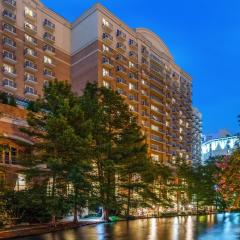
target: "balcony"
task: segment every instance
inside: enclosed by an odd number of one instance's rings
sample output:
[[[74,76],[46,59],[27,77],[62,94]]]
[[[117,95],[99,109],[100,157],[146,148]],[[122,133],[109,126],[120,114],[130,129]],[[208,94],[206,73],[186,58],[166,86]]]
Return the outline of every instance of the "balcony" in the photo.
[[[116,56],[116,59],[119,63],[123,64],[127,64],[127,60],[123,55],[119,54]]]
[[[16,62],[16,56],[12,53],[10,53],[6,51],[3,53],[3,59],[4,61],[12,64],[16,64],[17,60]]]
[[[102,61],[103,66],[109,69],[112,69],[114,67],[113,62],[109,59],[104,57]]]
[[[129,68],[130,70],[135,72],[138,71],[138,64],[133,63],[129,63]]]
[[[125,41],[126,39],[126,34],[119,30],[117,30],[116,36],[119,41]]]
[[[24,65],[24,68],[29,71],[34,72],[38,71],[37,70],[37,65],[31,62],[27,61],[26,61]]]
[[[15,35],[16,33],[16,28],[13,26],[7,23],[4,23],[2,27],[3,31],[11,33]]]
[[[137,75],[133,74],[134,73],[129,73],[129,79],[136,81],[138,81]]]
[[[125,45],[121,43],[117,43],[116,47],[119,52],[124,53],[125,53],[126,49],[126,46]]]
[[[134,49],[132,50],[137,50],[138,49],[138,45],[137,42],[131,39],[129,41],[129,48]]]
[[[3,46],[6,47],[11,48],[9,49],[15,50],[16,48],[16,42],[15,42],[9,38],[8,37],[4,37],[3,42]]]
[[[16,8],[16,0],[3,0],[3,5],[4,5],[9,8],[13,10],[17,9]]]
[[[26,23],[25,21],[24,26],[25,30],[29,33],[32,34],[36,34],[37,32],[37,27],[29,23]]]
[[[53,80],[57,77],[55,77],[55,73],[49,70],[47,70],[45,69],[43,73],[45,77],[51,80]]]
[[[36,13],[32,12],[34,11],[30,11],[26,9],[25,10],[24,14],[27,19],[31,21],[34,21],[35,23],[36,19],[36,15],[37,17]]]
[[[13,80],[5,79],[3,81],[3,86],[6,90],[15,91],[17,90],[17,86],[15,82]]]
[[[112,24],[108,22],[109,23],[103,23],[102,26],[103,30],[108,33],[111,33],[113,30],[113,25]]]
[[[14,69],[10,70],[4,67],[2,69],[3,74],[8,77],[12,78],[16,78],[17,77],[16,70]]]
[[[47,30],[51,32],[54,32],[56,27],[55,24],[54,24],[50,21],[46,19],[45,19],[43,23],[43,27]]]
[[[37,84],[37,78],[32,75],[28,74],[27,73],[24,77],[24,81],[27,83],[32,84]]]
[[[25,88],[24,93],[26,96],[31,97],[35,97],[33,98],[38,97],[37,92],[35,89],[31,88]]]
[[[52,61],[44,61],[44,65],[51,68],[56,67],[56,64]]]
[[[128,85],[126,80],[122,78],[117,77],[116,82],[120,84]]]
[[[55,43],[55,36],[52,35],[52,34],[45,32],[43,36],[44,39],[52,44]]]
[[[102,39],[106,44],[110,44],[110,46],[113,42],[113,38],[110,34],[106,33],[103,33]]]
[[[55,48],[49,45],[45,45],[43,48],[43,51],[48,54],[53,55],[57,54],[56,53],[56,52]]]
[[[146,69],[150,68],[149,67],[149,62],[144,58],[142,58],[142,67]]]
[[[24,56],[30,58],[34,59],[38,57],[37,51],[36,51],[32,49],[26,48],[24,51]]]
[[[5,20],[10,22],[11,23],[15,23],[16,21],[16,15],[12,13],[12,12],[8,10],[4,10],[2,14],[2,15]]]
[[[130,51],[129,54],[129,58],[134,61],[137,62],[138,60],[138,54],[134,51]]]
[[[103,79],[110,81],[112,81],[114,78],[113,74],[109,72],[110,73],[103,74]]]
[[[146,57],[150,56],[149,55],[149,52],[144,46],[141,51],[142,55]]]
[[[125,68],[121,66],[117,66],[116,71],[117,74],[123,77],[126,77],[127,75],[126,69]]]
[[[25,35],[25,42],[30,44],[34,46],[38,45],[37,44],[37,39],[34,38],[26,34]]]
[[[103,47],[103,54],[109,57],[112,57],[114,53],[113,54],[113,49],[109,47],[106,49],[107,48],[104,49]]]

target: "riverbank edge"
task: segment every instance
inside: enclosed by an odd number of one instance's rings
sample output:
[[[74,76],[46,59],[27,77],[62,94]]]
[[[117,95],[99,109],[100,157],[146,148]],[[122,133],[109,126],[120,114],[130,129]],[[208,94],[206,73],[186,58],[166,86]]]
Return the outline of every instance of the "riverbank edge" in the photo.
[[[91,225],[95,225],[99,224],[106,223],[105,221],[83,221],[78,223],[68,222],[64,222],[58,223],[56,227],[53,226],[49,224],[36,225],[32,226],[18,227],[20,228],[15,229],[0,231],[0,239],[16,239],[22,237],[28,237],[32,236],[39,235],[56,232],[71,229],[87,226]],[[173,217],[190,216],[203,215],[216,214],[216,211],[215,213],[211,212],[213,213],[199,214],[191,214],[183,215],[185,214],[173,215],[163,216],[135,217],[124,219],[122,219],[115,222],[124,221],[128,221],[144,219],[159,218],[169,218]]]
[[[87,221],[83,222],[75,223],[71,222],[67,222],[59,223],[55,226],[53,226],[49,224],[36,225],[32,226],[27,226],[20,228],[16,229],[6,230],[0,231],[0,239],[16,239],[22,237],[28,237],[32,236],[39,235],[56,232],[71,229],[87,226],[91,225],[95,225],[100,224],[105,222],[103,221],[94,221],[88,222],[90,221]]]

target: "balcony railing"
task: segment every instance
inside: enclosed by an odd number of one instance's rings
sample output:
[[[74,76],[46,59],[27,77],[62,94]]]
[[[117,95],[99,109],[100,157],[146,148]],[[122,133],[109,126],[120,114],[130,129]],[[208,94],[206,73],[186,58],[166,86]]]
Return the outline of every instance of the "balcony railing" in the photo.
[[[31,62],[25,62],[24,66],[25,68],[25,69],[35,72],[37,71],[37,65]]]
[[[43,38],[48,41],[52,43],[56,42],[55,41],[55,36],[52,35],[48,33],[44,33],[44,34]]]
[[[121,31],[118,30],[116,34],[116,36],[118,39],[123,41],[126,40],[126,34]]]
[[[112,44],[113,40],[113,38],[110,34],[106,33],[103,33],[102,40],[103,38],[103,41],[109,44]]]
[[[32,49],[26,48],[24,51],[24,55],[28,57],[35,58],[38,56],[37,51],[36,51]]]
[[[12,9],[15,9],[16,7],[16,0],[3,0],[3,4],[8,7]]]
[[[8,10],[4,10],[2,14],[3,18],[11,22],[11,23],[15,23],[16,21],[16,15],[11,12]]]
[[[43,75],[44,73],[44,76],[50,79],[55,79],[55,73],[51,71],[47,70],[44,70]]]
[[[15,82],[13,80],[5,79],[3,81],[3,87],[7,89],[7,90],[11,90],[16,91],[17,90],[17,86]]]
[[[113,68],[114,67],[113,63],[110,59],[106,58],[103,58],[102,63],[105,67],[109,68]]]
[[[110,23],[104,24],[103,22],[102,26],[105,31],[109,33],[111,33],[113,30],[113,25]]]
[[[16,56],[13,54],[8,52],[4,52],[3,54],[3,58],[4,60],[13,64],[17,63],[16,62]]]
[[[14,69],[10,70],[4,67],[2,69],[3,74],[7,76],[12,78],[16,78],[17,74],[16,75],[16,70]]]
[[[117,43],[116,47],[119,51],[124,52],[126,51],[126,46],[125,45],[121,43]]]
[[[25,30],[33,34],[36,34],[37,32],[37,27],[31,24],[27,23],[25,23],[24,26]]]
[[[36,84],[37,82],[37,78],[31,75],[26,75],[25,74],[24,79],[26,83],[31,83]]]
[[[45,45],[43,48],[44,51],[49,54],[54,55],[55,55],[56,51],[55,48],[49,45]]]
[[[5,37],[3,40],[3,44],[5,47],[9,47],[13,49],[16,49],[16,42],[15,42],[9,38]]]
[[[2,27],[3,31],[6,31],[11,33],[16,34],[16,28],[13,26],[9,24],[5,23],[4,23]]]
[[[37,97],[37,91],[35,89],[29,88],[25,88],[24,92],[25,94],[26,95],[32,97]]]
[[[43,26],[48,30],[52,32],[55,30],[55,24],[54,24],[48,20],[46,18],[43,23]]]

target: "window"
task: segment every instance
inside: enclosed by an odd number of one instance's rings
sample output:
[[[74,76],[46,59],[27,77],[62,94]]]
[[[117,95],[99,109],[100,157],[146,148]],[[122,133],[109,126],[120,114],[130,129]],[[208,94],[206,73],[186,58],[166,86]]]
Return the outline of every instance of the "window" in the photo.
[[[109,47],[103,44],[103,51],[107,51],[108,52],[109,51]]]
[[[33,49],[29,48],[26,48],[24,52],[26,52],[24,53],[35,57],[37,56],[37,52]]]
[[[153,161],[159,161],[159,156],[155,154],[151,154],[151,157]]]
[[[109,71],[107,69],[103,68],[103,76],[109,76]]]
[[[8,79],[4,79],[3,81],[3,85],[6,86],[13,88],[16,88],[16,82],[15,84],[14,80]]]
[[[49,64],[53,65],[51,64],[53,64],[53,60],[50,58],[46,56],[44,56],[44,63]]]
[[[35,89],[33,87],[26,85],[25,88],[25,93],[35,95],[37,94]]]
[[[106,88],[110,88],[110,84],[108,82],[104,81],[103,82],[103,86]]]
[[[47,32],[45,32],[43,37],[48,40],[51,41],[55,42],[55,37],[51,34]]]
[[[5,44],[9,46],[16,47],[16,42],[15,42],[11,39],[7,37],[4,37],[3,40],[3,44]]]
[[[155,125],[151,125],[151,129],[155,131],[159,131],[159,127]]]
[[[37,27],[32,24],[28,22],[25,22],[24,25],[24,27],[31,30],[35,32],[36,30],[37,32]]]
[[[46,19],[45,18],[43,25],[50,28],[50,29],[54,30],[55,28],[55,24],[53,24],[50,20]]]
[[[45,45],[43,48],[44,51],[49,51],[47,52],[55,53],[55,48],[49,45]]]
[[[26,6],[25,7],[24,11],[25,15],[25,16],[29,16],[33,18],[35,18],[36,15],[33,10]]]
[[[16,34],[16,28],[13,26],[9,24],[5,23],[3,25],[3,30],[6,31]]]
[[[111,25],[107,20],[103,18],[102,21],[103,25],[109,27],[111,27]]]
[[[7,64],[3,64],[3,68],[4,72],[13,73],[15,73],[16,72],[13,66]]]
[[[31,35],[25,34],[25,41],[29,42],[35,45],[37,44],[37,39],[34,39],[36,38],[29,36]]]
[[[37,82],[35,81],[37,81],[36,77],[32,74],[28,73],[25,73],[24,76],[25,81]]]
[[[129,65],[130,69],[131,67],[135,67],[135,64],[133,62],[129,61]]]
[[[11,52],[4,50],[3,53],[3,57],[6,58],[14,60],[16,60],[16,57],[14,53],[12,52]]]

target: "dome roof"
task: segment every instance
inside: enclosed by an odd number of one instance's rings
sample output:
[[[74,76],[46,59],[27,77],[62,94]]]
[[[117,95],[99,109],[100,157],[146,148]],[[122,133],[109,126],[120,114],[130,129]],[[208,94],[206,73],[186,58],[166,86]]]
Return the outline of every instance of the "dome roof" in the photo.
[[[167,55],[170,59],[173,59],[173,57],[169,50],[165,44],[160,38],[160,37],[148,29],[142,28],[138,28],[137,27],[136,32],[141,34],[142,35],[153,44],[154,47],[161,52],[162,52]]]

